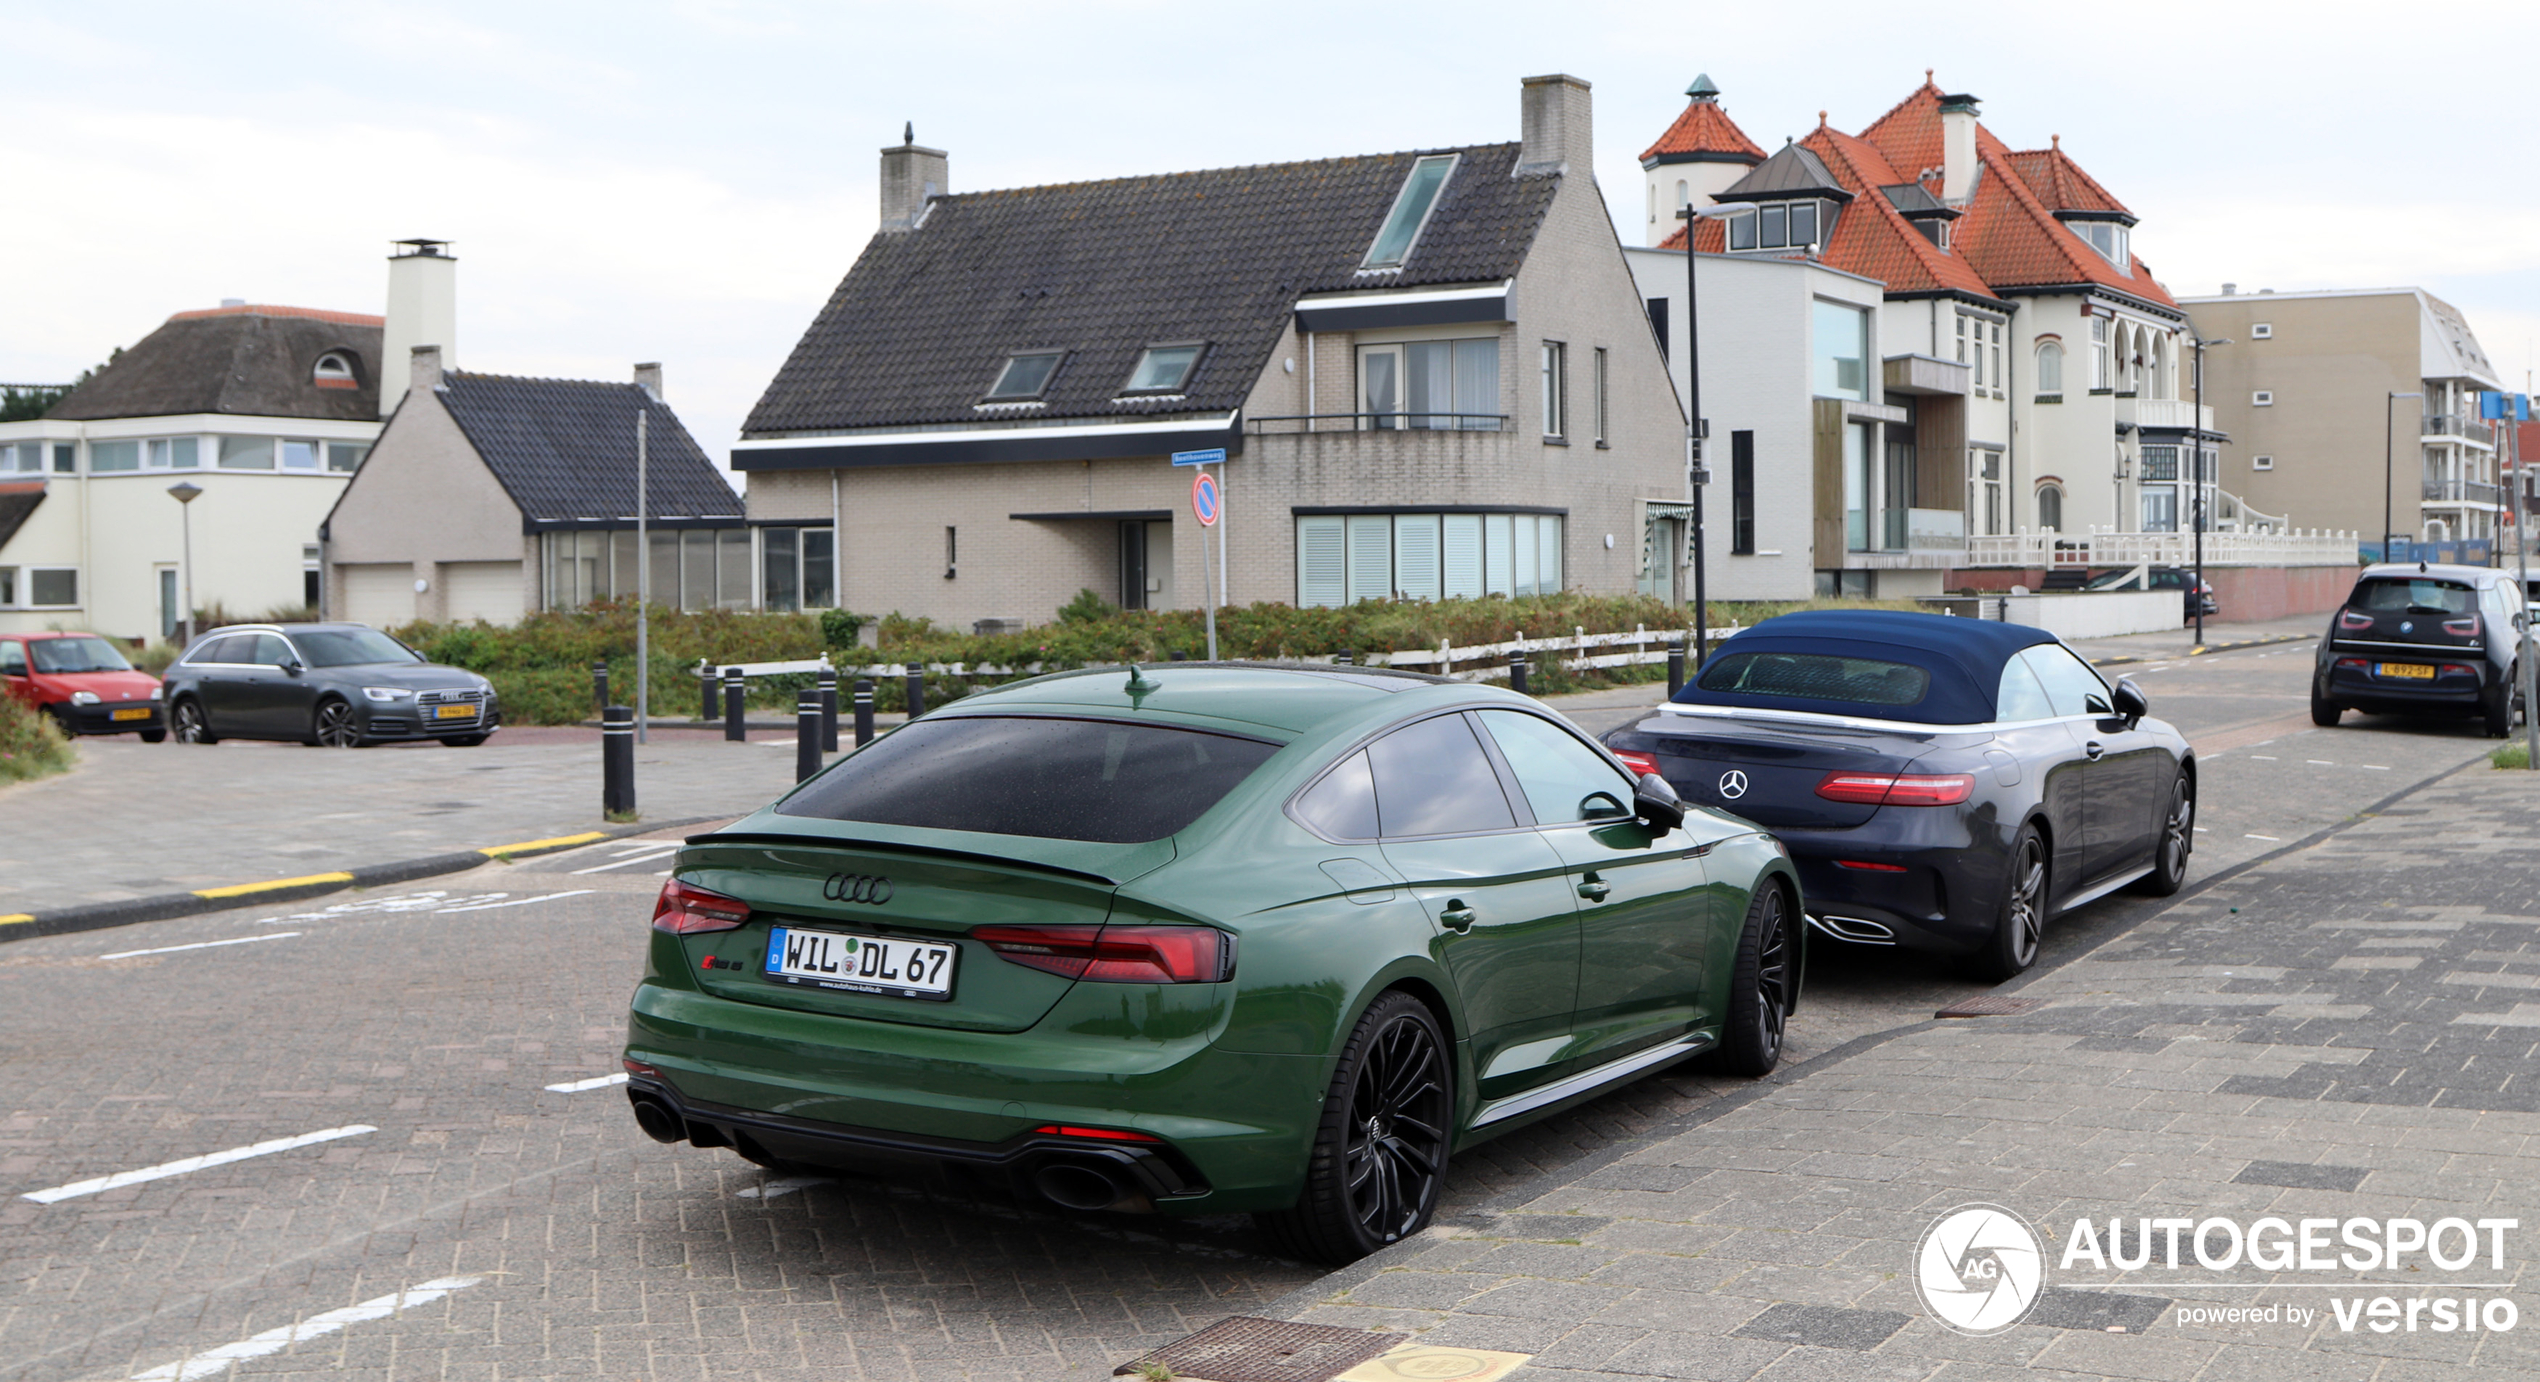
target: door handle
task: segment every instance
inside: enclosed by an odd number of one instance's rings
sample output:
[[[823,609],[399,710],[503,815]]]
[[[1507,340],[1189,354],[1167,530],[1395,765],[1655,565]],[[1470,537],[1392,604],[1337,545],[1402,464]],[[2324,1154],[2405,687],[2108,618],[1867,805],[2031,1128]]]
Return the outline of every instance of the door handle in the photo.
[[[1591,876],[1577,886],[1577,893],[1587,900],[1601,902],[1612,892],[1609,884]]]
[[[2085,757],[2094,762],[2102,758],[2106,751],[2104,745],[2097,741],[2089,741],[2084,746]]]
[[[1450,901],[1450,906],[1439,914],[1439,922],[1459,934],[1467,933],[1479,918],[1476,911],[1463,905],[1460,900]]]

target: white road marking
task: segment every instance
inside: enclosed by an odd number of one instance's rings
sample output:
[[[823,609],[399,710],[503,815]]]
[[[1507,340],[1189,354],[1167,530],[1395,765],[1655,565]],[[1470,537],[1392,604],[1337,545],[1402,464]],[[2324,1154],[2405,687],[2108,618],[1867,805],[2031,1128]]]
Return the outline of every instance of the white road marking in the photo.
[[[2244,838],[2272,842],[2282,842],[2278,837],[2273,837],[2260,834],[2251,833],[2245,835]]]
[[[2260,755],[2252,754],[2248,756],[2256,760],[2270,761],[2278,761],[2277,756],[2269,755]]]
[[[575,876],[589,874],[653,862],[676,853],[679,847],[675,845],[650,853],[623,858],[607,863],[571,871]]]
[[[533,897],[517,898],[507,900],[478,902],[467,905],[434,909],[436,914],[476,911],[530,904],[588,894],[594,890],[580,889]]]
[[[111,953],[98,958],[108,960],[245,944],[301,936],[301,932],[272,933],[205,942]]]
[[[2383,771],[2387,771],[2392,770],[2386,765],[2376,765],[2366,764],[2360,766],[2366,770]]]
[[[269,924],[334,920],[361,914],[423,912],[466,903],[490,901],[508,896],[504,891],[454,895],[447,891],[437,889],[375,898],[362,898],[334,904],[320,910],[260,918],[257,924]]]
[[[2325,760],[2305,760],[2309,765],[2329,766],[2337,766],[2333,762]]]
[[[25,1194],[20,1198],[37,1203],[47,1204],[328,1141],[374,1132],[378,1129],[369,1125],[349,1125],[212,1153]]]
[[[575,1093],[627,1083],[630,1077],[625,1071],[614,1074],[572,1082],[554,1084],[544,1087],[548,1092]]]
[[[756,1186],[746,1187],[736,1192],[736,1197],[772,1200],[813,1186],[834,1183],[827,1177],[798,1176],[776,1178]]]
[[[351,1325],[389,1317],[404,1309],[424,1305],[483,1281],[483,1276],[445,1277],[352,1306],[327,1312],[133,1375],[134,1382],[189,1382],[227,1372],[234,1362],[278,1353],[297,1343],[337,1332]]]
[[[2210,833],[2207,827],[2193,827],[2193,830],[2197,833]]]

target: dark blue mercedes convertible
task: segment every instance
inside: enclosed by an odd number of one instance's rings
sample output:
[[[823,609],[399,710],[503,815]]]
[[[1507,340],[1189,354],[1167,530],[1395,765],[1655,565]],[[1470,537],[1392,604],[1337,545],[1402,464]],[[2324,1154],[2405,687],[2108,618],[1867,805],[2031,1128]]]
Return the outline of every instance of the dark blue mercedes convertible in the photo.
[[[1728,810],[1765,827],[1788,847],[1801,874],[1808,923],[1834,939],[1960,955],[1983,978],[2006,979],[2032,964],[2047,919],[2129,885],[2165,897],[2183,885],[2192,844],[2197,769],[2188,743],[2168,724],[2148,717],[2146,698],[2130,679],[2111,685],[2054,635],[2032,627],[1913,613],[1820,611],[1785,614],[1725,640],[1696,677],[1651,716],[1606,736],[1607,746],[1638,771],[1660,773],[1686,801]]]

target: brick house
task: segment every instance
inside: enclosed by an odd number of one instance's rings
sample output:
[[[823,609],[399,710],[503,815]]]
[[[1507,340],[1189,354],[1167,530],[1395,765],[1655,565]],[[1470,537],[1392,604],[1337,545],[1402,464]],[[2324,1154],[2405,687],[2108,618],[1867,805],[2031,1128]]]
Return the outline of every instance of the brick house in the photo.
[[[1372,598],[1440,599],[1572,589],[1626,593],[1684,557],[1663,518],[1686,500],[1682,414],[1593,176],[1588,83],[1558,75],[1523,82],[1521,141],[966,194],[946,192],[947,156],[909,141],[882,151],[882,226],[756,404],[733,456],[760,532],[837,533],[840,602],[966,624],[992,618],[1041,621],[1082,588],[1129,607],[1197,607],[1204,585],[1188,473],[1167,464],[1171,452],[1222,446],[1231,599],[1331,605]]]

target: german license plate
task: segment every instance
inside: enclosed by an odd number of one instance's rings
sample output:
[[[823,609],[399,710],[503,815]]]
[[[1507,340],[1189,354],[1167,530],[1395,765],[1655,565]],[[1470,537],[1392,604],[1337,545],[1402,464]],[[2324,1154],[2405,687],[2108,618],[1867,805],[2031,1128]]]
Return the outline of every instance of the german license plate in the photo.
[[[849,934],[782,926],[772,929],[764,964],[765,977],[779,982],[837,990],[941,1001],[951,998],[957,950],[951,944]]]
[[[2377,674],[2384,677],[2429,680],[2435,677],[2436,670],[2434,666],[2425,664],[2382,662],[2375,667]]]
[[[130,721],[147,720],[152,712],[147,708],[117,708],[111,712],[111,719],[115,721]]]
[[[473,718],[476,714],[476,707],[471,704],[443,704],[435,708],[435,716],[439,719],[452,719]]]

